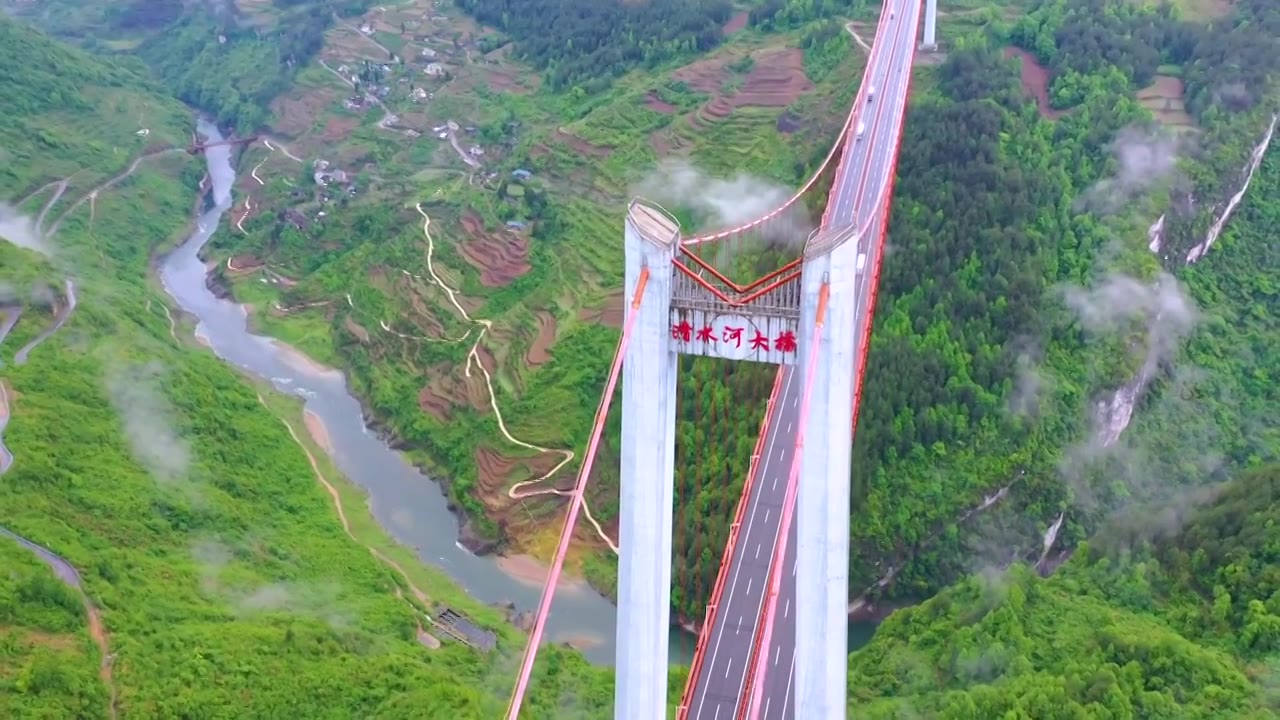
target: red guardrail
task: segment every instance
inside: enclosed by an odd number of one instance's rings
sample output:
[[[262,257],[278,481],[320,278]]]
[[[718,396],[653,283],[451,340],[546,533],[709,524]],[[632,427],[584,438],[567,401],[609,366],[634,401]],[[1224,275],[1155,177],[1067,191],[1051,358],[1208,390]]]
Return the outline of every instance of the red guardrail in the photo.
[[[678,720],[687,718],[699,672],[703,663],[707,644],[713,628],[717,610],[727,579],[733,553],[738,537],[738,533],[750,502],[751,494],[759,467],[759,462],[768,431],[775,402],[781,388],[785,368],[780,368],[776,375],[766,408],[757,442],[751,458],[748,473],[725,547],[717,577],[707,609],[702,630],[699,636],[685,689],[677,713]]]

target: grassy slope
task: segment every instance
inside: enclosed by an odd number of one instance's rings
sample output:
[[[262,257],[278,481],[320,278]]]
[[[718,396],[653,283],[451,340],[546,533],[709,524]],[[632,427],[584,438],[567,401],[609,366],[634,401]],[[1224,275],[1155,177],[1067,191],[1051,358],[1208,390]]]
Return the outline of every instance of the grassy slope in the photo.
[[[162,308],[165,297],[146,279],[151,251],[177,238],[189,215],[198,166],[181,153],[158,158],[96,198],[70,214],[57,237],[57,262],[0,244],[0,279],[59,285],[67,272],[78,280],[80,305],[67,325],[34,352],[27,366],[4,368],[14,413],[5,440],[17,459],[0,487],[5,526],[67,557],[83,576],[88,596],[103,609],[123,717],[179,714],[229,718],[288,711],[310,717],[491,717],[500,712],[521,638],[492,612],[469,605],[441,578],[411,566],[412,580],[432,598],[458,602],[501,634],[500,653],[483,657],[453,643],[430,652],[415,641],[415,615],[402,579],[345,534],[322,487],[277,415],[260,404],[257,389],[204,350],[174,341]],[[100,179],[117,174],[130,158],[105,131],[121,128],[120,102],[138,110],[154,138],[182,139],[189,130],[189,113],[135,78],[0,19],[0,77],[38,98],[41,78],[24,75],[46,57],[83,89],[73,125],[59,111],[66,102],[19,104],[5,119],[6,151],[28,161],[0,179],[0,196],[19,197],[45,181],[25,168]],[[5,564],[3,612],[0,669],[8,717],[107,715],[105,697],[79,615],[48,573],[27,561]],[[535,716],[594,716],[609,703],[608,678],[573,655],[551,651],[554,677],[538,683]],[[358,495],[343,487],[358,536],[383,548],[390,544],[359,510]],[[4,347],[6,358],[49,319],[47,314],[27,314]],[[94,187],[76,183],[51,218]],[[296,406],[269,402],[300,428]],[[58,142],[40,144],[44,127],[59,128]],[[36,638],[37,633],[73,634],[74,640]],[[406,552],[391,552],[404,565],[411,565]],[[4,558],[16,552],[7,540]]]

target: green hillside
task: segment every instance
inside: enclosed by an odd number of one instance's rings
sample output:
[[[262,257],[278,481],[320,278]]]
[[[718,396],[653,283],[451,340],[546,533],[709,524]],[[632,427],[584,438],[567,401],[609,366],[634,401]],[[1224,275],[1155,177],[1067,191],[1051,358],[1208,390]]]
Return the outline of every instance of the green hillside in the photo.
[[[1258,719],[1280,717],[1275,673],[1280,655],[1280,607],[1276,603],[1279,537],[1276,520],[1280,467],[1272,466],[1241,475],[1174,534],[1134,545],[1111,538],[1082,545],[1071,560],[1047,580],[1020,566],[1003,575],[989,574],[969,579],[918,607],[899,612],[881,626],[870,646],[852,655],[850,670],[850,716],[861,718],[1033,718],[1041,720],[1100,718]]]
[[[188,321],[172,322],[163,292],[148,277],[152,255],[185,233],[202,167],[182,151],[152,155],[115,184],[107,184],[147,151],[187,138],[191,113],[131,72],[58,44],[0,18],[0,76],[13,102],[2,123],[7,160],[0,193],[36,215],[57,190],[46,182],[70,177],[67,190],[48,212],[53,259],[0,241],[0,274],[6,309],[20,304],[25,311],[0,351],[9,422],[3,438],[15,461],[0,483],[0,522],[8,530],[51,549],[69,562],[82,578],[84,597],[55,577],[48,566],[6,536],[0,541],[0,716],[8,718],[174,717],[239,718],[288,714],[311,718],[388,717],[492,718],[501,713],[523,638],[494,611],[467,600],[438,574],[425,570],[372,526],[360,499],[324,461],[319,468],[340,488],[355,538],[344,532],[330,497],[282,420],[302,428],[297,404],[254,386],[193,341]],[[550,649],[556,668],[547,668],[536,688],[530,717],[595,717],[611,700],[610,679],[574,654]],[[446,599],[499,633],[499,651],[483,656],[454,642],[432,650],[418,640],[419,592],[430,602]],[[79,302],[67,322],[18,366],[15,352],[47,327],[66,300],[63,279],[74,281]],[[399,563],[400,571],[373,556],[366,544]],[[135,144],[135,122],[151,131]]]

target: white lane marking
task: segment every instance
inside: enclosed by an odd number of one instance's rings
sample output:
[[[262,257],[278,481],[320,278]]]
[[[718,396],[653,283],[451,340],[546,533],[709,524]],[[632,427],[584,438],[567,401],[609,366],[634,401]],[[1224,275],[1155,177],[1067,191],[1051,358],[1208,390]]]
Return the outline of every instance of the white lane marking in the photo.
[[[784,609],[784,618],[789,617],[789,611],[791,600],[788,596]]]
[[[766,514],[765,512],[764,522],[768,522],[770,515],[771,508],[766,508]]]
[[[766,701],[763,714],[764,718],[768,718],[771,699],[766,697]]]
[[[759,620],[765,599],[766,592],[762,592],[753,617],[755,618],[752,630],[759,626]],[[732,696],[741,698],[748,674],[750,668],[746,667],[740,679],[739,685]],[[797,374],[793,366],[788,369],[788,375],[784,392],[789,392],[791,385]],[[780,528],[780,522],[774,532],[771,547],[776,547]],[[791,468],[787,468],[788,473]]]
[[[726,665],[725,677],[726,679],[729,677],[732,666],[732,657],[730,657]]]
[[[776,666],[780,657],[781,646],[780,644],[775,647],[775,658],[774,665]]]
[[[715,637],[710,666],[706,669],[711,673],[716,666],[717,656],[724,637],[724,628],[722,624],[719,628],[713,629]],[[732,601],[741,572],[741,565],[735,565],[733,569],[733,578],[724,600],[723,607],[728,608],[732,607]],[[748,516],[744,539],[750,537],[752,525],[759,505],[760,493],[757,493]],[[760,470],[766,472],[768,463],[767,458],[772,451],[774,442],[778,436],[775,431],[769,441],[770,445],[765,455],[765,461]],[[706,695],[704,691],[698,703],[697,716],[701,716],[706,700]],[[794,377],[793,373],[789,372],[783,389],[784,393],[788,391]],[[747,591],[749,595],[751,578],[748,578],[749,582]],[[737,694],[741,695],[741,688]]]
[[[749,575],[747,585],[746,594],[750,594],[753,585],[754,577]]]
[[[791,667],[785,692],[784,697],[782,715],[783,719],[787,717],[787,710],[791,703],[792,686],[794,682],[795,674],[795,666],[796,656],[794,652],[792,654]]]
[[[762,542],[757,544],[757,547],[755,553],[755,559],[759,559],[759,557],[762,545]]]
[[[722,705],[718,704],[717,703],[715,715],[715,720],[718,720]]]

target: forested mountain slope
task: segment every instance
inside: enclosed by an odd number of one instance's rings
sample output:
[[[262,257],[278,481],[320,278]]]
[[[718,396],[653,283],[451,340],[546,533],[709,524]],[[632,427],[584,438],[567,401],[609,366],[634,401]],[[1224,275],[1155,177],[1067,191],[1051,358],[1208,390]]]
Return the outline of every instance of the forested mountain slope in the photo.
[[[121,2],[70,0],[30,3],[19,0],[0,0],[17,16],[40,27],[52,35],[133,64],[138,70],[162,79],[172,93],[218,118],[219,123],[247,133],[261,128],[268,116],[268,103],[291,85],[297,70],[311,60],[323,42],[324,34],[339,17],[358,15],[370,7],[370,0],[265,0],[261,2],[185,2],[181,0],[128,0]]]
[[[1280,554],[1280,465],[1244,473],[1216,492],[1217,498],[1189,516],[1187,525],[1155,539],[1136,538],[1122,527],[1109,528],[1097,541],[1083,545],[1074,558],[1046,580],[1020,565],[1004,574],[988,573],[969,579],[915,608],[901,611],[882,624],[870,645],[852,655],[850,674],[850,714],[860,718],[973,718],[1024,717],[1048,720],[1083,718],[1280,718],[1280,697],[1276,693],[1275,661],[1280,655],[1280,605],[1277,601]]]
[[[493,718],[506,703],[512,658],[524,639],[493,610],[454,600],[499,636],[499,651],[485,656],[451,641],[434,650],[418,639],[423,605],[412,596],[460,598],[457,589],[412,563],[384,537],[358,541],[345,532],[330,498],[283,419],[301,428],[298,406],[252,384],[191,339],[193,327],[166,307],[169,298],[149,277],[152,255],[186,232],[203,165],[167,144],[186,141],[193,121],[185,108],[139,76],[0,18],[0,87],[9,103],[0,124],[6,170],[0,173],[0,198],[32,217],[44,214],[44,238],[30,223],[5,216],[0,243],[0,316],[22,313],[0,345],[3,444],[13,464],[0,460],[0,527],[55,554],[0,534],[0,714],[6,718],[303,717]],[[536,717],[598,717],[611,700],[610,679],[574,654],[549,648],[553,666],[543,670],[530,711]],[[21,358],[19,350],[42,334],[68,306],[71,291],[79,298],[65,323]],[[399,572],[372,556],[364,541],[402,562]],[[364,512],[358,499],[345,509],[349,520]],[[320,467],[340,486],[339,478],[326,461]]]

